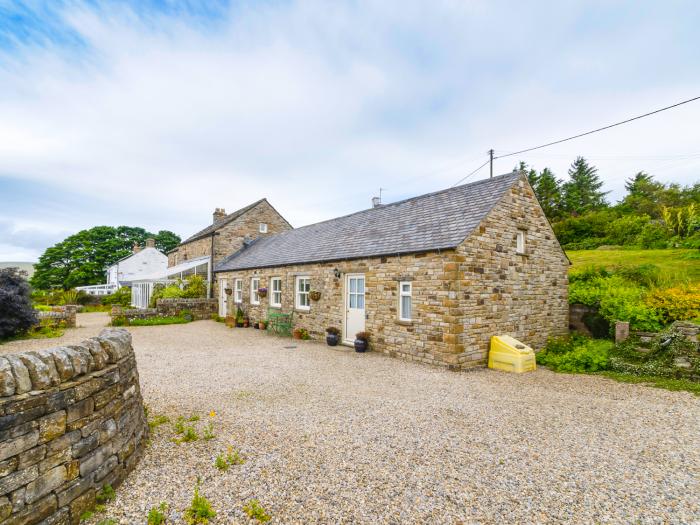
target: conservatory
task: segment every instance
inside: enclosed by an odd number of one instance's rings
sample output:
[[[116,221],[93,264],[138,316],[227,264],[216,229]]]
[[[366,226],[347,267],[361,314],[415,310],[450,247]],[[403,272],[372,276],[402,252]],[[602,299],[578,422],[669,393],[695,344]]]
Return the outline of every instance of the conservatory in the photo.
[[[192,259],[166,269],[164,273],[133,281],[132,288],[131,305],[137,308],[148,308],[154,288],[157,284],[167,285],[187,280],[189,276],[198,275],[206,278],[205,280],[207,287],[207,296],[210,296],[211,276],[210,256],[203,256]]]

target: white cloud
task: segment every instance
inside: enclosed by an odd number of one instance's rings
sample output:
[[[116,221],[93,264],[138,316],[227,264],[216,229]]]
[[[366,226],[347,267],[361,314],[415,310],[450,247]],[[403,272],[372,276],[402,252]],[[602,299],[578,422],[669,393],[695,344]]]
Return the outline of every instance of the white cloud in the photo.
[[[78,210],[65,220],[67,230],[101,223],[141,225],[152,230],[167,228],[186,236],[206,224],[215,205],[235,209],[265,195],[296,226],[369,206],[369,199],[382,185],[389,200],[447,187],[479,164],[490,146],[502,151],[530,146],[602,125],[697,94],[698,68],[687,67],[673,75],[679,57],[694,57],[693,45],[679,36],[696,35],[663,6],[647,5],[645,14],[602,3],[567,5],[443,1],[428,4],[383,2],[342,4],[305,1],[286,4],[242,3],[220,20],[208,23],[112,6],[98,9],[75,3],[64,11],[65,21],[87,42],[87,53],[71,53],[61,46],[37,46],[17,51],[0,70],[0,173],[43,184],[59,184],[67,190],[124,203],[123,212],[100,216]],[[610,189],[619,193],[623,179],[644,168],[666,181],[694,182],[700,159],[671,156],[699,152],[692,127],[700,116],[700,103],[595,136],[531,154],[498,161],[496,172],[509,171],[521,158],[541,167],[552,166],[561,178],[576,154],[591,156]],[[661,54],[677,58],[656,63]]]

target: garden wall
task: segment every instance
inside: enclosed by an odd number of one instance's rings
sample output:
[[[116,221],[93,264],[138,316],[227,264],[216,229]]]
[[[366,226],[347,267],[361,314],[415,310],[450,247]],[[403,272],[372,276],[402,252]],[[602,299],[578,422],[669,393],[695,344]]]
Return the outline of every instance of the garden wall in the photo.
[[[54,524],[77,524],[82,513],[94,506],[96,493],[106,484],[118,485],[133,468],[141,456],[148,432],[130,333],[122,329],[105,329],[97,337],[86,340],[79,344],[39,351],[0,356],[0,522],[27,525],[40,522]]]
[[[37,317],[40,322],[51,324],[53,326],[57,326],[61,324],[67,328],[75,328],[77,324],[76,322],[78,306],[74,305],[69,305],[65,306],[56,306],[52,307],[52,311],[41,311],[37,312]]]
[[[216,299],[196,298],[178,298],[176,299],[158,299],[156,308],[135,308],[127,309],[117,306],[113,306],[110,314],[112,319],[119,317],[123,317],[129,320],[171,316],[177,316],[184,310],[189,311],[195,320],[211,319],[212,315],[218,313],[218,302]]]

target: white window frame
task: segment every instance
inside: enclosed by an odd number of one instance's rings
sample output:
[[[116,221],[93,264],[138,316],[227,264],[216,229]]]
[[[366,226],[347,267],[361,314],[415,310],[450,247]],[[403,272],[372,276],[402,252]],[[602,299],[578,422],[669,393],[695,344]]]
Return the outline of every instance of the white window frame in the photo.
[[[311,280],[310,276],[303,275],[305,276],[296,276],[295,281],[295,308],[299,310],[303,310],[307,311],[310,310],[311,303],[310,302]],[[300,285],[303,280],[307,283],[306,290],[301,290]]]
[[[516,254],[526,254],[526,232],[523,230],[518,230],[516,234]]]
[[[399,299],[398,312],[400,321],[412,321],[412,282],[408,281],[399,281]],[[410,301],[410,305],[409,309],[411,310],[408,317],[404,316],[403,307],[403,297],[409,297]],[[406,284],[408,287],[408,292],[404,291],[404,287]]]
[[[259,223],[259,232],[262,233],[267,233],[268,231],[268,224],[266,223]]]
[[[250,281],[250,303],[254,305],[260,305],[260,300],[258,292],[259,287],[260,283],[260,277],[252,277]]]
[[[243,279],[234,279],[234,302],[237,304],[241,304],[243,301]]]
[[[271,277],[270,280],[269,295],[270,293],[270,306],[273,307],[281,308],[282,304],[282,281],[281,277]],[[275,283],[279,281],[279,291],[276,293],[279,293],[279,302],[275,302]]]

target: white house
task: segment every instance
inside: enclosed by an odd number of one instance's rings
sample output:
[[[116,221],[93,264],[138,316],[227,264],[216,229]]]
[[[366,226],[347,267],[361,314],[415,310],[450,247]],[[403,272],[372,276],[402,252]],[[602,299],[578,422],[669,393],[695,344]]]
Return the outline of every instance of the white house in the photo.
[[[107,282],[103,285],[85,286],[75,288],[92,295],[107,295],[124,286],[132,286],[132,282],[156,275],[164,275],[168,265],[168,260],[167,256],[155,248],[155,239],[147,239],[145,247],[134,246],[132,254],[118,261],[107,268]]]

